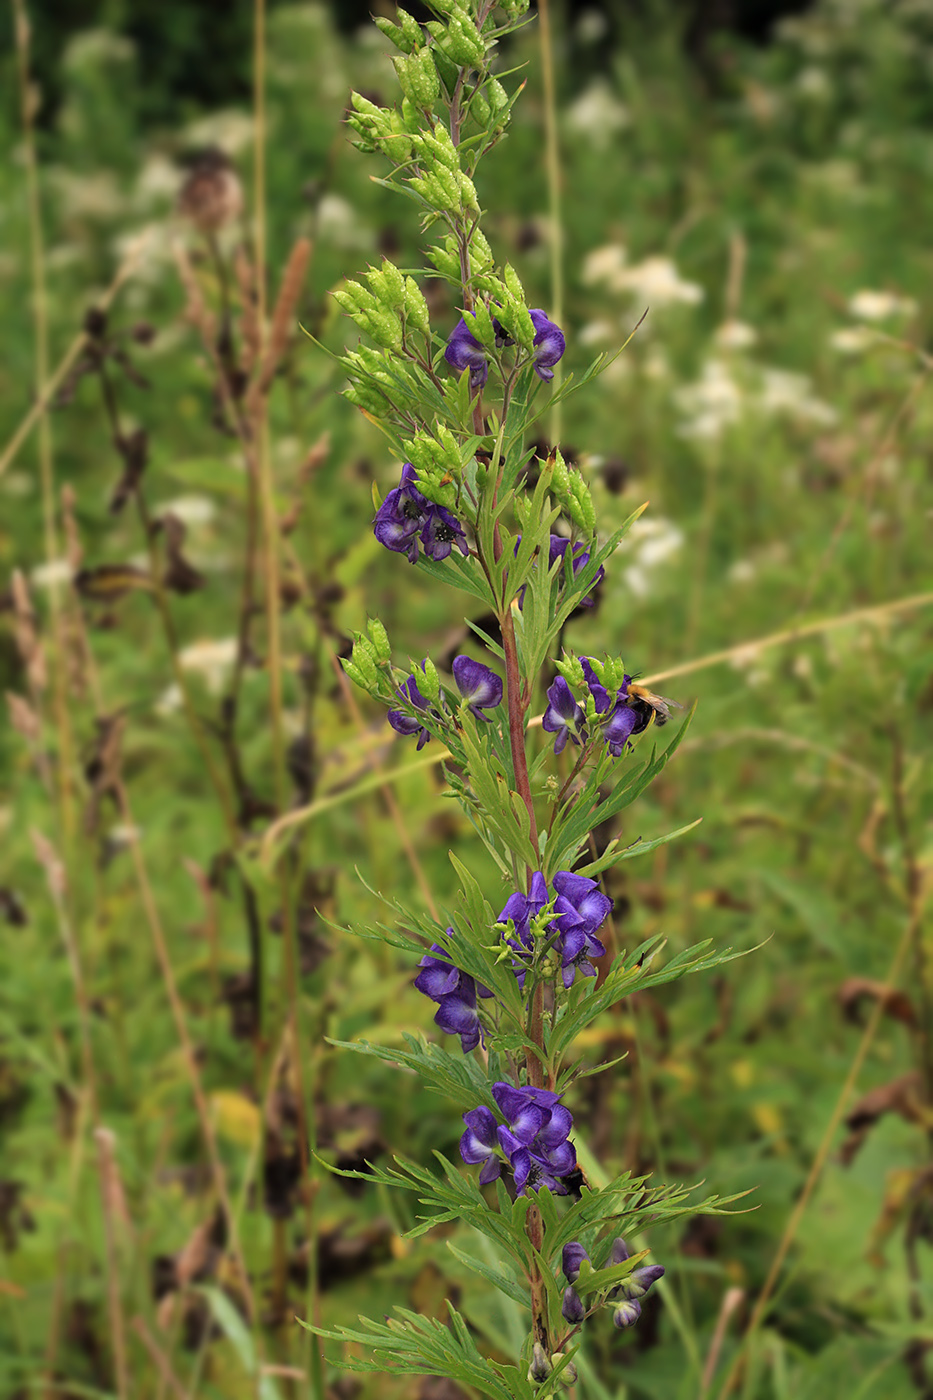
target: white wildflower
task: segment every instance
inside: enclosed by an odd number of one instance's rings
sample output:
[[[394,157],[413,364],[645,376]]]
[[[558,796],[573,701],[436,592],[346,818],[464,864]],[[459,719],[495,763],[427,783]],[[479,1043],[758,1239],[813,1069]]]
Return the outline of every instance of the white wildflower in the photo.
[[[912,315],[916,310],[916,304],[912,299],[899,297],[894,293],[864,289],[854,294],[849,300],[848,307],[850,314],[861,320],[873,322]]]
[[[616,97],[605,78],[597,78],[571,105],[566,113],[565,121],[570,130],[586,137],[594,148],[603,149],[609,146],[616,135],[631,123],[630,111]]]
[[[758,341],[758,332],[754,327],[747,323],[734,319],[729,319],[718,327],[714,335],[715,344],[722,350],[743,350],[749,348]]]
[[[232,158],[250,145],[254,134],[254,122],[251,116],[234,109],[226,109],[205,116],[188,125],[182,134],[183,144],[195,148],[216,147]]]
[[[113,172],[104,170],[93,173],[76,174],[59,168],[53,168],[48,173],[48,181],[58,197],[63,218],[68,221],[99,221],[104,222],[118,218],[124,213],[126,205]]]
[[[824,68],[814,65],[810,65],[801,70],[796,81],[797,91],[803,96],[815,101],[827,101],[832,95],[832,86],[829,76]]]
[[[581,279],[584,285],[603,284],[610,282],[624,267],[627,255],[625,248],[618,244],[607,244],[590,251],[584,259],[581,272]]]
[[[618,547],[618,553],[631,557],[631,562],[623,569],[622,576],[630,592],[639,597],[647,596],[654,586],[656,573],[660,566],[677,554],[682,547],[684,540],[683,532],[671,521],[662,517],[640,517],[632,526]]]
[[[350,203],[335,193],[327,193],[321,199],[317,207],[317,223],[319,236],[322,240],[347,249],[370,249],[375,241],[372,230],[364,224]]]
[[[182,705],[182,693],[178,683],[172,683],[160,696],[155,704],[155,712],[162,716],[168,716],[180,710]]]
[[[596,43],[605,37],[608,32],[609,26],[605,15],[601,11],[594,9],[587,9],[580,16],[577,22],[575,34],[578,42],[585,44]]]
[[[831,347],[840,353],[848,355],[858,355],[868,350],[878,343],[877,333],[867,326],[842,327],[834,332],[829,336],[829,343]]]
[[[609,284],[612,291],[627,292],[646,305],[657,308],[678,304],[695,305],[703,300],[705,293],[700,285],[682,279],[674,262],[670,259],[659,256],[652,256],[635,265],[622,268],[612,276]]]
[[[585,346],[596,345],[615,342],[619,339],[619,332],[617,326],[611,321],[604,319],[589,322],[581,328],[576,337],[578,344]]]
[[[782,369],[763,369],[762,374],[762,387],[756,403],[763,412],[777,414],[786,413],[800,420],[828,427],[837,421],[838,415],[834,409],[811,393],[811,382],[807,376]]]
[[[159,515],[167,513],[173,514],[187,526],[195,528],[208,524],[215,518],[217,511],[215,502],[208,496],[193,493],[183,495],[162,503],[154,508],[154,514]]]
[[[72,577],[72,568],[67,558],[59,558],[44,563],[31,570],[29,575],[31,583],[36,587],[52,589],[69,583]]]
[[[730,566],[727,575],[731,583],[742,584],[750,582],[757,575],[757,566],[753,560],[745,558],[737,560]]]
[[[179,652],[178,661],[183,670],[190,671],[202,676],[212,694],[220,694],[227,676],[236,661],[239,643],[236,637],[215,640],[205,640],[193,643]]]
[[[182,173],[167,157],[160,153],[153,153],[145,161],[136,180],[134,196],[136,206],[144,210],[153,204],[172,203],[176,200],[182,180]]]
[[[678,429],[680,436],[701,441],[716,441],[728,427],[739,420],[743,411],[743,390],[722,360],[713,358],[707,361],[698,380],[679,389],[674,396],[675,405],[685,418]]]

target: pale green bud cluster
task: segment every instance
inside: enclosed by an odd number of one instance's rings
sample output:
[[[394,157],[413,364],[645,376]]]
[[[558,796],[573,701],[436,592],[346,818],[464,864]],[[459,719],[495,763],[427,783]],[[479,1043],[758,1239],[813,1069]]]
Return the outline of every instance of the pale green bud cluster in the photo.
[[[403,95],[415,106],[423,110],[432,111],[440,92],[440,81],[432,50],[428,48],[421,49],[392,59]]]
[[[368,619],[368,634],[356,633],[350,661],[344,661],[344,670],[349,679],[368,692],[378,692],[381,687],[380,672],[384,673],[391,669],[391,647],[385,627],[378,619]]]
[[[389,259],[384,259],[381,268],[367,270],[368,289],[352,280],[333,293],[334,299],[355,323],[387,351],[396,352],[402,348],[405,326],[411,326],[426,335],[430,335],[430,316],[425,298],[412,277],[406,277]]]
[[[413,661],[412,670],[416,676],[419,690],[429,702],[436,703],[440,696],[440,679],[435,665],[431,657],[426,657],[423,664],[423,671],[420,672]]]
[[[425,26],[434,38],[440,51],[457,67],[481,67],[485,59],[486,46],[469,11],[457,3],[446,4],[437,7],[447,16],[446,24],[431,20]]]
[[[484,284],[484,274],[489,275],[494,267],[494,259],[487,240],[478,227],[472,234],[470,250],[470,270],[471,280],[483,290],[489,290]],[[451,235],[447,235],[443,245],[437,245],[428,250],[427,256],[437,270],[442,275],[459,284],[461,271],[456,239]]]
[[[403,332],[401,319],[394,309],[380,300],[371,292],[355,281],[349,279],[344,287],[333,292],[334,299],[356,324],[387,350],[401,351],[403,343]]]
[[[555,668],[566,681],[571,690],[578,691],[585,685],[585,679],[581,663],[577,657],[571,656],[555,662]]]
[[[412,16],[399,7],[396,12],[397,24],[383,17],[376,17],[374,23],[391,41],[398,48],[409,55],[424,44],[424,35],[420,25]]]
[[[551,472],[550,489],[555,499],[578,530],[587,536],[592,536],[596,529],[596,518],[595,509],[589,489],[582,475],[567,465],[557,448],[548,462]]]
[[[412,148],[411,132],[403,115],[395,109],[382,108],[361,94],[354,92],[350,95],[353,111],[348,114],[347,122],[360,138],[358,148],[368,153],[385,153],[395,164],[401,164],[410,159]]]
[[[456,437],[444,424],[437,423],[434,429],[434,436],[420,431],[411,439],[402,442],[406,456],[417,472],[419,489],[431,502],[451,508],[455,503],[457,495],[456,482],[462,472],[462,460]]]

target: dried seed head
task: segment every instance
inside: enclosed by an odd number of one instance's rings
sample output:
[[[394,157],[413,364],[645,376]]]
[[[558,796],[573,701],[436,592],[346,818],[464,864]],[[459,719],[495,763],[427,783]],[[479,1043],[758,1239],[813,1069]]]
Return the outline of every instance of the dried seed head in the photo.
[[[243,210],[243,191],[238,177],[228,156],[218,148],[211,147],[197,153],[191,160],[191,169],[180,190],[178,201],[179,213],[192,222],[201,234],[214,234],[238,218]]]

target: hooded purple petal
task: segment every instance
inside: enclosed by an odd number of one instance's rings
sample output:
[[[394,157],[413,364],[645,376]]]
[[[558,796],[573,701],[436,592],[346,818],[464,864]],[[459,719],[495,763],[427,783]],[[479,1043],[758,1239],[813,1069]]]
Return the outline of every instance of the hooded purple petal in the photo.
[[[535,349],[534,364],[535,371],[542,380],[548,381],[553,379],[553,368],[563,356],[565,348],[565,338],[559,327],[548,318],[542,309],[531,309],[529,313],[536,332],[533,344]]]
[[[501,678],[489,668],[465,655],[454,657],[452,668],[455,682],[461,695],[469,704],[469,708],[476,717],[487,720],[492,717],[480,714],[482,709],[493,709],[501,703],[503,692],[503,684]]]
[[[481,344],[470,331],[465,319],[461,318],[449,338],[444,354],[447,362],[461,374],[465,369],[470,368],[470,387],[474,390],[481,388],[486,383],[488,376],[488,364],[485,352]]]
[[[562,1249],[561,1266],[568,1283],[573,1284],[579,1276],[582,1260],[590,1260],[589,1254],[579,1241],[570,1241]]]

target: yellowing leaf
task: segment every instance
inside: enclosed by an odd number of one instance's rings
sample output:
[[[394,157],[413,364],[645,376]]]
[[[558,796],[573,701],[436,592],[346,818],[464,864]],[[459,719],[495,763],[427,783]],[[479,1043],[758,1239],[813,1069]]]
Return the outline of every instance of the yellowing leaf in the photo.
[[[210,1100],[213,1117],[219,1135],[244,1147],[252,1148],[258,1143],[260,1132],[260,1115],[258,1107],[243,1095],[233,1091],[220,1090],[212,1094]]]

